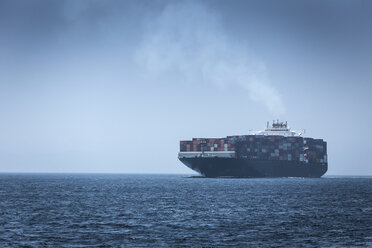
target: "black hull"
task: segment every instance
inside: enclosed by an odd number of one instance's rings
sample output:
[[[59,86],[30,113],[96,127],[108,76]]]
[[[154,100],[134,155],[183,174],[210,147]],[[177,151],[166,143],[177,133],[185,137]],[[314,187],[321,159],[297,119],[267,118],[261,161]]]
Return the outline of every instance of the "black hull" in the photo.
[[[305,177],[318,178],[322,176],[327,172],[328,166],[327,164],[304,163],[291,161],[277,160],[267,160],[263,161],[246,159],[224,158],[180,158],[180,161],[188,167],[206,177],[236,177],[240,178],[249,177],[259,178],[266,177]]]

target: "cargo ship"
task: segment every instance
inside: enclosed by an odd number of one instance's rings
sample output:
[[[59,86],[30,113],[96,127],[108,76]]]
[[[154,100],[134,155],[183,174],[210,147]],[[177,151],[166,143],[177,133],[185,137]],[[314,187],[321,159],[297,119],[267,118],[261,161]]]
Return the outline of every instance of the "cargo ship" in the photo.
[[[318,178],[322,176],[326,173],[328,168],[327,157],[327,143],[322,139],[316,139],[307,137],[303,137],[304,131],[295,131],[290,128],[286,122],[273,121],[271,127],[268,121],[266,128],[261,131],[252,132],[248,135],[244,135],[228,136],[224,138],[194,138],[191,140],[180,141],[180,151],[178,155],[179,160],[185,165],[205,177],[236,177],[240,178],[251,177],[305,177]]]

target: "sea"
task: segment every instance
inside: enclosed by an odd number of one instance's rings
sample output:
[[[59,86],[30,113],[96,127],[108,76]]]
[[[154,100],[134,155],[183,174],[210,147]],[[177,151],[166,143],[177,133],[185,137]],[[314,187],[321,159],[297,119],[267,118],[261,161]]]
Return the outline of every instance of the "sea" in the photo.
[[[0,247],[372,247],[372,177],[325,177],[317,179],[301,178],[247,179],[220,178],[216,179],[192,177],[188,175],[146,175],[124,174],[0,174]]]

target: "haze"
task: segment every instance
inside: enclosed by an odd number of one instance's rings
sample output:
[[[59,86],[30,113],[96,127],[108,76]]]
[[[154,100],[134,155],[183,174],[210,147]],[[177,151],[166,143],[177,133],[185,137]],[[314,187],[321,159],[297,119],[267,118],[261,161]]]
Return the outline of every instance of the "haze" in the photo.
[[[194,173],[179,162],[177,156],[179,141],[196,137],[223,137],[228,135],[243,134],[264,128],[268,120],[279,119],[288,122],[293,129],[306,129],[306,136],[322,138],[328,142],[329,175],[372,175],[371,159],[369,155],[372,139],[371,131],[372,81],[372,2],[368,1],[168,1],[96,1],[54,0],[12,1],[2,0],[0,6],[0,172],[87,172],[128,173]]]

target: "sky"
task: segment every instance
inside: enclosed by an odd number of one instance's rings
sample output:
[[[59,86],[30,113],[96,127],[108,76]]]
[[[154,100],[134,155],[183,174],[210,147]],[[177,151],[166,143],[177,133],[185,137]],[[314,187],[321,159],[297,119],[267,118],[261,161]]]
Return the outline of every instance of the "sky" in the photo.
[[[268,121],[279,119],[288,122],[293,129],[306,130],[305,136],[325,139],[328,146],[329,175],[372,175],[370,152],[372,141],[371,125],[372,83],[372,2],[356,0],[294,1],[261,1],[220,0],[188,1],[50,0],[1,0],[0,8],[0,172],[72,172],[103,173],[171,173],[194,174],[178,160],[179,141],[199,137],[224,137],[263,129]]]

